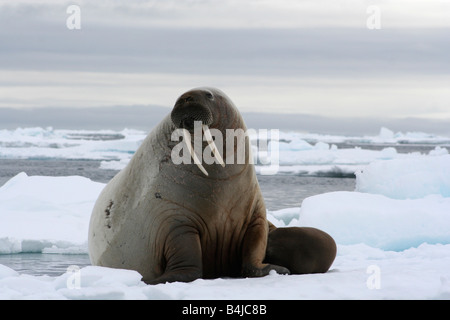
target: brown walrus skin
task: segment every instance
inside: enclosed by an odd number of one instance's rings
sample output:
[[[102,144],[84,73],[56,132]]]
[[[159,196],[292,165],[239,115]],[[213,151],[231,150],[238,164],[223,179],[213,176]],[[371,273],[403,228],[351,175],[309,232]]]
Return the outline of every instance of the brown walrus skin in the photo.
[[[88,235],[89,255],[93,265],[136,270],[142,275],[145,282],[151,284],[179,281],[188,282],[200,278],[235,277],[257,277],[266,275],[272,270],[282,274],[310,272],[326,272],[334,258],[331,248],[334,242],[330,237],[328,246],[315,246],[315,236],[320,243],[325,242],[321,234],[307,233],[297,228],[279,228],[269,233],[269,224],[266,218],[266,209],[253,166],[249,161],[250,147],[247,138],[245,142],[245,162],[230,164],[224,140],[222,154],[227,163],[224,167],[216,163],[203,165],[207,175],[195,164],[174,164],[171,158],[172,149],[180,142],[171,140],[172,133],[179,128],[184,128],[193,134],[193,121],[201,121],[210,128],[219,130],[225,138],[227,129],[246,129],[243,119],[231,100],[220,90],[212,88],[198,88],[187,92],[178,98],[172,111],[144,140],[126,167],[107,184],[97,200],[92,213]],[[316,263],[306,261],[311,256]],[[202,151],[209,144],[204,141]],[[280,261],[281,266],[271,261]]]
[[[337,250],[335,242],[331,236],[324,232],[318,229],[309,227],[298,227],[276,228],[269,223],[270,229],[266,253],[265,261],[269,263],[281,265],[289,269],[292,274],[326,273],[335,259]]]

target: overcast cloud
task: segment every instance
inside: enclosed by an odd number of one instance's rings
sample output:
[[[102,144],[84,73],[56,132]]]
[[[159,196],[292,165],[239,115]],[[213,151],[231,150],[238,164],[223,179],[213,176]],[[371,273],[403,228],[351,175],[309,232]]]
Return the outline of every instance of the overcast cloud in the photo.
[[[335,1],[251,0],[129,1],[0,1],[0,108],[41,108],[41,114],[53,108],[80,108],[154,105],[169,108],[180,94],[191,88],[205,85],[219,87],[229,95],[242,112],[312,115],[318,119],[363,118],[369,123],[399,123],[407,118],[414,118],[430,124],[430,130],[437,129],[436,123],[450,122],[450,31],[450,1]],[[69,30],[66,26],[67,6],[77,4],[81,10],[81,30]],[[381,10],[381,29],[371,31],[366,27],[372,5]],[[418,122],[411,121],[410,130],[414,130]]]

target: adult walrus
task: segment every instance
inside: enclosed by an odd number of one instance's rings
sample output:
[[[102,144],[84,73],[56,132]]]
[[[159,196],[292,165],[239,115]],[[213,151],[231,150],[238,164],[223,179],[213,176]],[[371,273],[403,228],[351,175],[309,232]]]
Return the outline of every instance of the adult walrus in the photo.
[[[92,213],[89,230],[89,255],[93,265],[136,270],[142,275],[145,282],[151,284],[178,281],[188,282],[198,278],[237,277],[257,277],[266,275],[272,270],[282,274],[291,273],[285,266],[272,264],[269,256],[265,261],[268,238],[272,248],[279,248],[275,260],[283,262],[295,259],[294,265],[304,265],[304,259],[314,259],[318,256],[326,258],[326,266],[321,266],[319,273],[328,270],[336,254],[335,244],[332,238],[326,249],[312,252],[313,256],[307,255],[293,247],[297,233],[302,228],[293,228],[287,238],[277,236],[270,240],[266,209],[253,166],[249,160],[251,156],[248,139],[244,139],[245,146],[244,161],[237,161],[236,149],[218,148],[212,141],[210,129],[220,133],[226,138],[232,139],[226,129],[241,129],[246,132],[246,127],[240,113],[228,97],[216,88],[197,88],[185,93],[178,98],[172,111],[144,140],[126,167],[108,183],[98,198]],[[202,163],[192,150],[191,142],[197,121],[201,122],[207,141],[201,141],[203,150],[208,147],[215,160],[212,164]],[[177,129],[183,129],[185,145],[195,164],[175,164],[172,157],[173,149],[180,144],[172,139],[172,135]],[[297,246],[304,247],[315,241],[315,236],[307,238],[307,243],[299,242]],[[271,230],[284,231],[270,226]]]

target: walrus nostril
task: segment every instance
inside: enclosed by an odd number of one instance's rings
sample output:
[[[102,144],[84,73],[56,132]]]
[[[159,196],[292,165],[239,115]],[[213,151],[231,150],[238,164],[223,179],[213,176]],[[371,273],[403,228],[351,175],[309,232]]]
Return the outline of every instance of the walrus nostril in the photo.
[[[171,114],[171,118],[174,125],[178,128],[182,128],[186,129],[190,131],[194,128],[195,121],[200,121],[204,125],[210,125],[213,121],[213,117],[212,113],[208,107],[197,103],[186,103],[176,104]]]
[[[183,119],[180,126],[178,127],[186,129],[190,131],[193,129],[194,129],[194,122],[196,121],[195,119],[191,117],[188,117]]]

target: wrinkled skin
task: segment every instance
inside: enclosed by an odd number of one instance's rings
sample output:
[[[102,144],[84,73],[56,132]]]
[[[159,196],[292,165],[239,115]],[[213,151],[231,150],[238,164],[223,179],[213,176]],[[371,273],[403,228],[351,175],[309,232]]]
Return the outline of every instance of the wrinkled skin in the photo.
[[[171,141],[171,133],[178,128],[184,128],[193,133],[192,121],[199,120],[211,128],[220,130],[225,138],[226,129],[246,129],[243,119],[234,105],[220,90],[209,88],[198,88],[183,94],[177,101],[172,112],[147,136],[132,158],[129,164],[108,183],[98,198],[92,213],[89,230],[89,252],[92,265],[135,270],[142,275],[145,282],[151,284],[178,281],[188,282],[198,278],[237,277],[257,277],[266,275],[272,270],[282,274],[290,273],[289,268],[265,261],[269,230],[269,225],[266,219],[266,210],[253,166],[248,163],[249,145],[246,140],[246,160],[244,164],[228,164],[224,167],[218,164],[203,164],[209,176],[202,173],[195,164],[174,164],[171,159],[171,151],[180,141]],[[224,141],[223,158],[227,157]],[[283,240],[277,240],[275,245],[282,245]],[[203,141],[203,148],[208,144]]]

